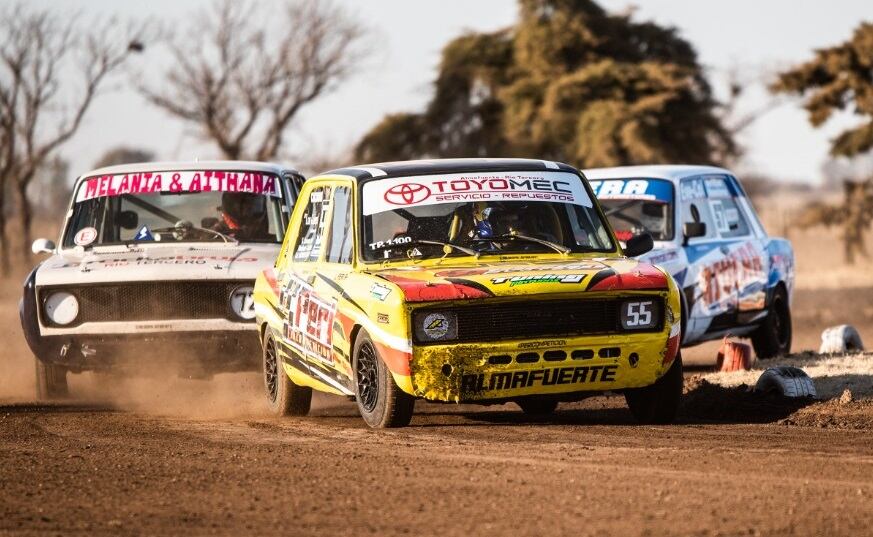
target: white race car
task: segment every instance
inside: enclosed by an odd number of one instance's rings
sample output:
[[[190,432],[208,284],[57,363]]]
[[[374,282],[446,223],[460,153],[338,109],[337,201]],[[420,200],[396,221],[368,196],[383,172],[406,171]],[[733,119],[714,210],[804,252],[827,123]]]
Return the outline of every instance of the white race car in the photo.
[[[790,302],[794,285],[794,254],[789,240],[768,236],[737,178],[727,169],[705,166],[658,165],[589,169],[584,172],[619,240],[625,241],[636,235],[648,232],[654,239],[654,248],[640,259],[661,266],[673,276],[682,291],[682,345],[689,346],[728,335],[749,337],[759,358],[767,358],[790,353],[792,336]]]
[[[220,162],[152,163],[108,167],[87,173],[77,179],[58,245],[44,238],[34,241],[33,252],[52,254],[28,274],[19,308],[24,335],[36,358],[37,394],[45,399],[67,394],[67,373],[120,371],[169,368],[182,375],[205,376],[220,372],[257,369],[261,360],[252,299],[253,284],[257,274],[276,259],[292,207],[304,179],[295,169],[257,162]]]

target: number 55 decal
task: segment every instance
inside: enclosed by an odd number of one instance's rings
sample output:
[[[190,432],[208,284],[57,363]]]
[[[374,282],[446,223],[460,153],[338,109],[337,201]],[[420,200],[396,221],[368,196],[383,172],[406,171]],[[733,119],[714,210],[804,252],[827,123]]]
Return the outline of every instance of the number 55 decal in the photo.
[[[624,303],[622,307],[621,318],[623,328],[628,329],[641,329],[654,327],[658,321],[653,300],[645,301],[629,301]]]

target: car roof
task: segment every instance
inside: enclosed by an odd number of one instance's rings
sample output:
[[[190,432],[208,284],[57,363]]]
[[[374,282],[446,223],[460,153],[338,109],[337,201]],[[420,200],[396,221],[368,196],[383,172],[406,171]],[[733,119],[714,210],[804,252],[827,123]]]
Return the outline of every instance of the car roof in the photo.
[[[230,160],[223,161],[186,161],[164,162],[151,162],[135,163],[111,166],[96,169],[81,175],[79,180],[89,177],[104,175],[115,175],[144,172],[158,172],[196,170],[241,171],[249,171],[278,174],[289,172],[299,175],[301,174],[294,168],[273,163],[252,161]]]
[[[433,159],[387,162],[357,165],[333,170],[319,174],[319,176],[330,175],[343,175],[358,180],[378,179],[388,177],[422,175],[444,173],[482,172],[497,171],[566,171],[576,173],[576,169],[566,164],[545,160],[505,158],[465,158],[461,159]]]
[[[583,174],[590,180],[639,178],[653,178],[669,180],[675,182],[687,177],[708,174],[722,174],[733,175],[729,170],[713,166],[695,165],[640,165],[636,166],[626,166],[584,169]]]

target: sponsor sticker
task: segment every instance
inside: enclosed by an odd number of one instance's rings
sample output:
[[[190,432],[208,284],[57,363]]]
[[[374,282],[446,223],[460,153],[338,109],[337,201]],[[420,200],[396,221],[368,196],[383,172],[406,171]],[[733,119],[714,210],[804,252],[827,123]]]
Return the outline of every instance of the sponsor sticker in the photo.
[[[424,332],[430,339],[442,339],[448,334],[450,327],[450,323],[447,317],[440,313],[431,313],[425,317],[422,326]]]
[[[550,369],[507,371],[462,375],[461,384],[461,391],[465,393],[479,393],[487,391],[520,389],[535,386],[547,386],[572,384],[607,383],[615,382],[619,366],[615,364],[607,365],[575,366]]]
[[[391,291],[390,287],[383,285],[379,283],[374,283],[370,290],[371,296],[383,302],[389,295]]]
[[[377,313],[377,321],[378,323],[387,324],[389,323],[389,315],[385,313]]]
[[[540,275],[527,275],[507,277],[499,277],[491,279],[491,283],[496,285],[508,283],[511,288],[518,285],[550,283],[569,284],[577,284],[582,282],[586,275],[584,274],[570,274],[566,275],[550,274],[544,274]]]
[[[164,192],[175,193],[214,192],[242,192],[280,197],[281,193],[277,178],[272,175],[253,172],[234,172],[210,170],[203,171],[147,172],[90,177],[83,181],[79,187],[76,198],[76,203],[100,197],[111,197],[129,194],[144,194]]]
[[[403,208],[472,201],[532,201],[570,203],[592,208],[592,201],[587,194],[579,177],[571,173],[550,171],[532,172],[465,173],[393,178],[368,182],[363,187],[363,214],[368,215]]]
[[[92,227],[85,227],[77,232],[74,237],[74,243],[79,246],[87,246],[93,243],[96,239],[98,235],[96,228]]]

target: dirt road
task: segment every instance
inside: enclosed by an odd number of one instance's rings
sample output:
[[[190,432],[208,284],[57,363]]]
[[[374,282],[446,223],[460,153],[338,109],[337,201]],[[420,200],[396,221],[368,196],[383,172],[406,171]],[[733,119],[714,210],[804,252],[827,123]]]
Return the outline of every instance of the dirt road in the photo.
[[[86,533],[91,534],[255,534],[323,535],[398,534],[427,535],[777,535],[870,534],[873,520],[873,446],[869,432],[766,424],[706,423],[686,415],[681,424],[664,427],[634,426],[620,398],[615,397],[562,406],[553,419],[528,422],[510,406],[485,408],[420,404],[410,429],[377,432],[366,429],[350,402],[319,409],[312,418],[283,420],[264,417],[205,419],[163,417],[85,405],[38,406],[25,404],[0,406],[0,534]]]

